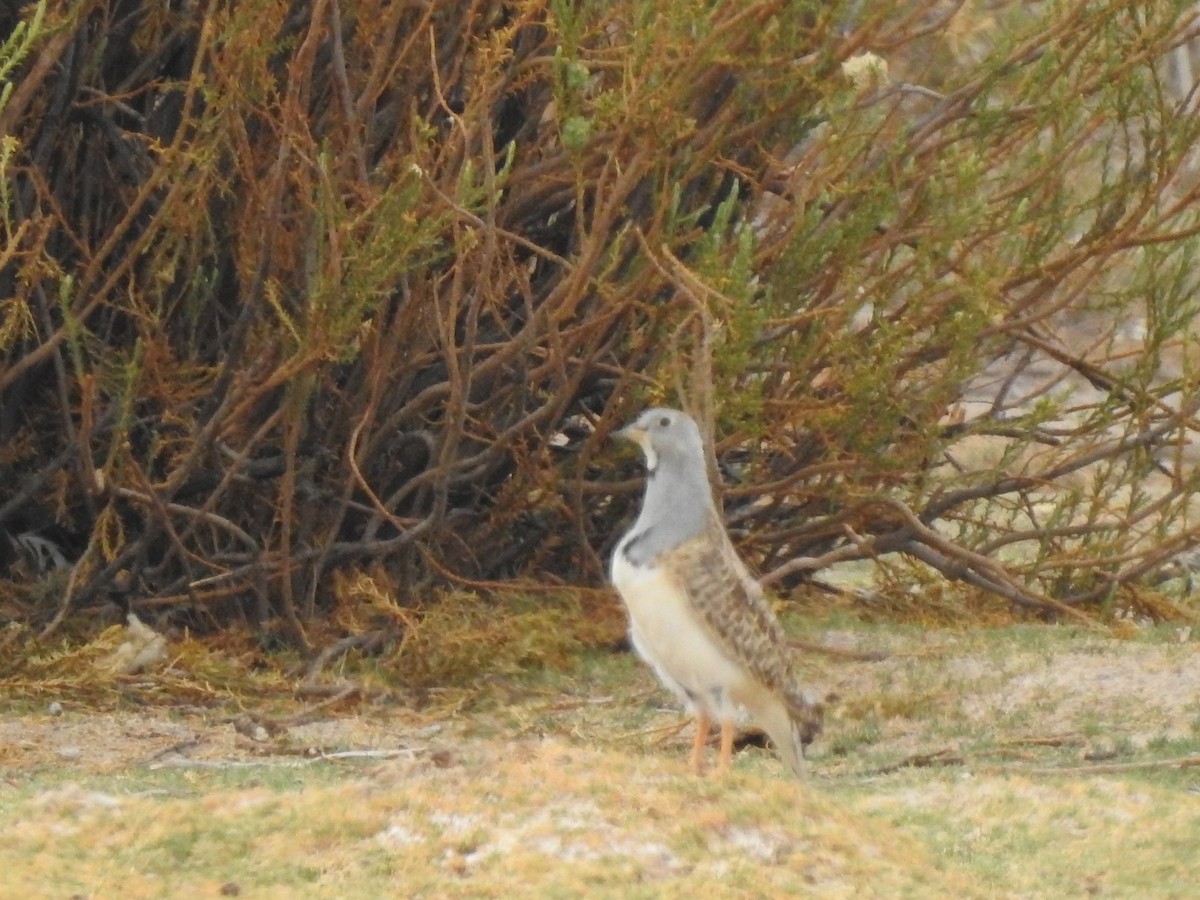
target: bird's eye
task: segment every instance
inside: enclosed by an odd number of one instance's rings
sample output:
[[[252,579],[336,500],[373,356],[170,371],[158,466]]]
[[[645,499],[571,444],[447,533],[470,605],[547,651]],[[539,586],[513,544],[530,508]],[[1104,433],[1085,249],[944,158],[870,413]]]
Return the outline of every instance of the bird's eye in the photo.
[[[659,421],[659,426],[665,428],[670,425],[670,421],[669,417],[663,416]]]

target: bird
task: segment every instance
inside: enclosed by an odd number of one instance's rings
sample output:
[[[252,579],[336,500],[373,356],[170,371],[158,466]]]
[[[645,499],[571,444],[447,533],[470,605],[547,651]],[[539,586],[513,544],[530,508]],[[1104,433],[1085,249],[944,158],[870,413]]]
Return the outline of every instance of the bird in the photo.
[[[630,641],[635,651],[696,718],[696,733],[690,762],[697,776],[704,772],[704,749],[714,721],[721,727],[719,775],[730,771],[734,726],[744,716],[763,729],[795,776],[804,778],[804,749],[822,729],[821,704],[809,699],[792,675],[790,650],[781,626],[758,583],[736,551],[722,521],[708,475],[702,437],[694,419],[680,410],[658,407],[647,410],[614,436],[636,442],[644,453],[648,477],[639,515],[613,551],[609,575],[628,612]]]

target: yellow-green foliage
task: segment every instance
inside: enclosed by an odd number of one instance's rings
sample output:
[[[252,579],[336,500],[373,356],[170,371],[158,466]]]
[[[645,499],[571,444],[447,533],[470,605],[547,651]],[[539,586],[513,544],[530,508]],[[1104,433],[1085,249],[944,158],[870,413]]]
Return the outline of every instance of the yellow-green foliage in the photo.
[[[341,573],[338,578],[338,608],[330,621],[355,633],[391,625],[397,638],[376,663],[386,680],[403,687],[480,687],[489,679],[544,669],[559,669],[576,659],[581,649],[618,640],[625,625],[614,598],[589,592],[568,591],[525,594],[518,591],[479,592],[466,590],[439,591],[419,602],[397,598],[385,574]]]
[[[291,695],[296,683],[287,671],[295,662],[290,656],[277,656],[266,665],[256,665],[261,655],[251,638],[231,630],[217,640],[199,640],[189,634],[164,634],[164,655],[144,671],[129,672],[114,664],[123,644],[131,638],[126,625],[113,625],[87,639],[67,634],[51,643],[38,645],[15,624],[5,635],[8,662],[0,671],[0,689],[10,701],[80,703],[103,708],[128,702],[172,705],[182,703],[238,705],[246,700]]]

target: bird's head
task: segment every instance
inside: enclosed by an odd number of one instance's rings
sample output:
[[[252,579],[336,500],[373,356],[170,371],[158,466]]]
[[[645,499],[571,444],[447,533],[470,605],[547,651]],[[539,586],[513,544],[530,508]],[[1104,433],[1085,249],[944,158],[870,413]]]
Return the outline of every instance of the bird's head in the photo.
[[[645,454],[648,469],[652,474],[658,467],[660,460],[673,464],[699,464],[703,473],[704,459],[703,443],[697,423],[684,412],[667,408],[652,408],[644,412],[631,424],[614,433],[618,437],[630,440],[638,444]]]

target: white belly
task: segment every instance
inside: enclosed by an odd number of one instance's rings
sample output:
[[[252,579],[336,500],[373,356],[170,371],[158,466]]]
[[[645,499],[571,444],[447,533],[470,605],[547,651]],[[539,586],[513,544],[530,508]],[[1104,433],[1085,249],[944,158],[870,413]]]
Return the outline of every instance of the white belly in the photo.
[[[744,669],[734,663],[709,635],[678,586],[658,568],[631,566],[619,551],[613,557],[611,577],[628,610],[632,643],[636,651],[654,670],[661,681],[681,698],[690,709],[704,711],[718,721],[731,721],[739,716],[738,699],[743,693],[747,677]]]

